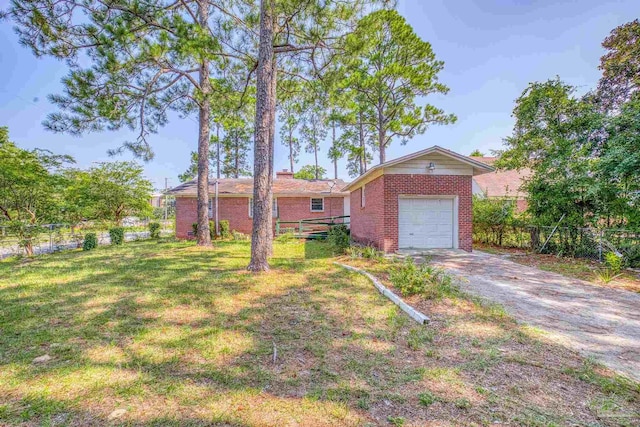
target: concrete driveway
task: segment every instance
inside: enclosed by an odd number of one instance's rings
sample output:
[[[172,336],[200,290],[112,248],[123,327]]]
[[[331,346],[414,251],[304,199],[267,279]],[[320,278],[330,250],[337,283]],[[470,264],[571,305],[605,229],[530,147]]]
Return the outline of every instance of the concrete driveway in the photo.
[[[404,255],[411,255],[418,258],[422,255],[430,255],[432,263],[444,268],[453,274],[468,279],[460,285],[468,292],[501,304],[518,320],[545,330],[551,339],[597,359],[609,367],[640,382],[640,294],[627,291],[599,287],[580,280],[522,265],[482,252],[467,253],[460,251],[441,250],[418,253],[405,252]]]

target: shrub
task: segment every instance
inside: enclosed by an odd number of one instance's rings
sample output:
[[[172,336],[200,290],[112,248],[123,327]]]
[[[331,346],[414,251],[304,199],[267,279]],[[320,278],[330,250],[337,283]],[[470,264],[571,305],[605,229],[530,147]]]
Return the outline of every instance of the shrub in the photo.
[[[150,234],[151,239],[156,239],[160,237],[161,226],[160,223],[156,222],[150,222],[148,226]]]
[[[334,226],[329,229],[328,234],[327,240],[332,249],[335,253],[342,254],[346,251],[350,244],[350,239],[349,230],[345,224],[339,224]]]
[[[113,245],[120,245],[124,243],[124,228],[122,227],[115,227],[110,229],[109,230],[109,234],[112,246]]]
[[[296,240],[296,238],[293,232],[286,232],[288,233],[281,234],[277,236],[275,240],[280,243],[285,243]]]
[[[355,259],[362,258],[362,248],[358,246],[351,246],[347,248],[346,248],[345,252],[351,259]]]
[[[609,252],[605,254],[605,263],[610,270],[615,274],[620,273],[622,269],[623,261],[622,257],[617,254],[613,252]]]
[[[209,221],[209,230],[210,238],[213,240],[215,237],[215,224],[213,221]],[[194,237],[197,236],[198,225],[197,223],[193,223],[192,226]]]
[[[232,233],[232,237],[234,241],[246,241],[250,239],[249,235],[233,230]]]
[[[367,246],[362,249],[362,257],[366,259],[377,260],[378,260],[382,257],[382,253],[379,251],[374,247],[370,246]]]
[[[416,265],[412,258],[407,258],[404,263],[392,269],[390,273],[390,279],[393,284],[403,295],[408,296],[417,294],[421,294],[427,299],[439,298],[445,295],[452,295],[456,293],[457,289],[453,284],[452,278],[443,270],[426,264]]]
[[[98,240],[96,234],[97,233],[87,233],[84,237],[84,239],[82,247],[83,251],[88,251],[94,249],[98,246]]]
[[[219,222],[220,234],[222,238],[226,239],[231,237],[230,226],[229,221],[227,220],[220,220]]]

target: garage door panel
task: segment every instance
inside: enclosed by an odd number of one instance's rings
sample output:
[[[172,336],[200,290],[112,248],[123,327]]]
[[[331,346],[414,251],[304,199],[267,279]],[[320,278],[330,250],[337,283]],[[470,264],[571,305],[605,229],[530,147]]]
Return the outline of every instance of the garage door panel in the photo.
[[[453,248],[453,211],[453,199],[421,198],[400,198],[399,203],[399,215],[398,220],[399,230],[399,248]]]

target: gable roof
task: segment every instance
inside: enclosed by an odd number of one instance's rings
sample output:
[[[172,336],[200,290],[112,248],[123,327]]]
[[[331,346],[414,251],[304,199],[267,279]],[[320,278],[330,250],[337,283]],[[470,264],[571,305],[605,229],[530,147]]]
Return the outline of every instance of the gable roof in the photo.
[[[288,178],[282,179],[273,179],[273,192],[275,196],[296,196],[321,195],[326,197],[330,195],[335,196],[347,196],[348,194],[340,191],[346,184],[343,180],[309,180]],[[222,178],[218,180],[219,184],[218,193],[221,195],[253,196],[253,178]],[[181,196],[197,196],[197,180],[194,179],[171,189],[168,193],[178,197]],[[215,178],[209,179],[209,194],[215,193]],[[335,185],[331,189],[331,184],[335,181]]]
[[[497,170],[493,172],[474,177],[473,179],[477,185],[487,197],[509,197],[522,199],[526,197],[526,191],[521,189],[524,180],[530,177],[533,174],[529,168],[524,168],[520,170]],[[474,157],[479,161],[492,166],[497,161],[498,157]]]
[[[369,169],[353,181],[345,186],[341,191],[348,191],[367,178],[376,172],[382,169],[402,163],[427,155],[427,154],[438,153],[472,166],[474,175],[484,174],[496,170],[491,166],[475,159],[475,158],[462,155],[436,145],[429,148],[397,158],[375,166]]]

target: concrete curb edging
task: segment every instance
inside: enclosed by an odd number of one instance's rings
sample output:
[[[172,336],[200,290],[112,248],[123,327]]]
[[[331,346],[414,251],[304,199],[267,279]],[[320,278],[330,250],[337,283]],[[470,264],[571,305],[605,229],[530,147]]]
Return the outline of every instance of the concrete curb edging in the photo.
[[[399,307],[413,319],[417,322],[423,325],[427,324],[430,320],[428,317],[407,304],[400,298],[383,285],[375,276],[363,270],[347,265],[336,262],[333,263],[348,270],[362,274],[372,281],[377,290],[384,296],[390,300]]]

